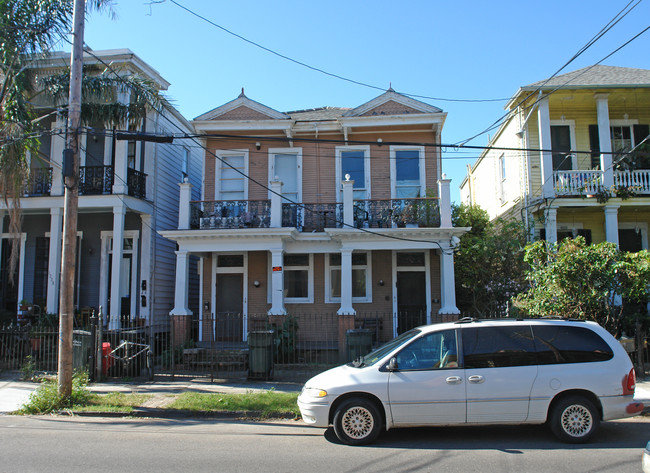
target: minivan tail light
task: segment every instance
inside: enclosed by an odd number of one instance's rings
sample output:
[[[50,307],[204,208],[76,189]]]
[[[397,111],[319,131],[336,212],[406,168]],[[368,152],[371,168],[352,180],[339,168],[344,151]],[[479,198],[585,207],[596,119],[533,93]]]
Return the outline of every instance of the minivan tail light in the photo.
[[[634,395],[636,382],[635,370],[632,368],[627,376],[625,376],[623,385],[624,395]]]

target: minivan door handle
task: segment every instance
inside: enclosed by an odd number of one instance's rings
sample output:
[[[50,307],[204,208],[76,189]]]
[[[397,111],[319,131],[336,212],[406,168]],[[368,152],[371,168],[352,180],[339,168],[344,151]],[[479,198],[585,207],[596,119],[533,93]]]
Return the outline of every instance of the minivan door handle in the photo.
[[[462,378],[459,376],[449,376],[451,377],[447,377],[446,380],[447,384],[459,384],[462,382]]]
[[[473,375],[468,377],[468,381],[471,383],[476,384],[484,383],[485,379],[483,376],[479,375]]]

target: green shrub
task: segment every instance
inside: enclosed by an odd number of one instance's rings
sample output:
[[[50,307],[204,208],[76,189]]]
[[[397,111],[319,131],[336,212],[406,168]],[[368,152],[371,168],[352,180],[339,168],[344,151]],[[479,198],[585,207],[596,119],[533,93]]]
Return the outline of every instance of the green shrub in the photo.
[[[76,405],[83,405],[87,403],[91,396],[91,392],[87,389],[88,379],[88,374],[84,371],[78,371],[73,374],[71,397],[67,398],[62,397],[58,392],[58,386],[56,380],[46,380],[30,395],[29,400],[18,412],[20,414],[44,414],[53,412],[72,407]]]

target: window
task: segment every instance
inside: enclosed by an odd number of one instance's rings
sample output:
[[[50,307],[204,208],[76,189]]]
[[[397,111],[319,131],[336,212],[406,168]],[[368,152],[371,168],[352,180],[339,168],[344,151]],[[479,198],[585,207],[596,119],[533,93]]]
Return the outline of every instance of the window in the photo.
[[[247,180],[244,176],[248,174],[248,151],[242,150],[243,151],[216,152],[216,181],[215,198],[218,200],[225,200],[229,201],[236,200],[243,200],[247,199]]]
[[[446,330],[438,332],[430,333],[414,341],[399,352],[396,356],[397,365],[399,370],[427,370],[449,368],[458,368],[456,330]]]
[[[505,188],[504,183],[506,179],[506,164],[505,155],[501,154],[499,158],[499,167],[500,177],[499,184],[500,200],[503,202],[505,199]]]
[[[182,175],[181,178],[181,182],[184,182],[187,177],[188,179],[188,169],[189,155],[189,151],[187,148],[183,148],[182,151],[183,155],[181,167],[181,171]]]
[[[569,125],[551,125],[551,142],[553,165],[553,171],[564,170],[571,170],[573,167],[573,156],[571,153],[571,129]]]
[[[372,302],[371,285],[370,254],[365,252],[354,252],[352,255],[352,302]],[[340,302],[341,298],[341,255],[337,253],[326,255],[326,294],[326,298],[325,302]]]
[[[634,223],[630,222],[619,222],[619,227],[618,231],[619,239],[619,249],[622,251],[633,252],[637,252],[648,248],[648,226],[646,222],[638,222]]]
[[[424,147],[411,148],[391,147],[390,153],[391,163],[391,176],[393,187],[393,198],[398,199],[424,197],[425,192],[424,184],[425,180],[424,167]]]
[[[502,327],[482,327],[462,329],[464,364],[465,368],[494,368],[514,366],[527,366],[536,364],[535,346],[530,326],[504,326]]]
[[[284,280],[284,299],[285,303],[313,302],[313,255],[309,254],[284,254],[284,266],[283,270]]]
[[[539,365],[552,364],[575,363],[605,361],[613,358],[613,352],[607,343],[597,334],[591,330],[583,327],[552,325],[548,326],[536,326],[532,327],[535,338],[535,342]]]
[[[49,237],[37,237],[36,239],[35,252],[33,297],[31,301],[45,309],[47,302],[48,271],[49,253]]]
[[[336,147],[337,161],[336,165],[337,169],[336,178],[337,180],[336,187],[340,189],[340,182],[344,180],[347,173],[350,177],[354,182],[354,200],[362,200],[370,198],[370,146],[364,146],[360,147]]]
[[[635,124],[636,120],[612,120],[610,123],[610,136],[613,155],[612,159],[615,164],[616,168],[629,169],[647,169],[650,159],[647,152],[641,150],[629,154],[625,154],[644,140],[650,133],[650,126],[647,124]],[[600,169],[600,148],[598,127],[595,123],[589,126],[589,135],[591,152],[592,168],[596,169]]]
[[[302,199],[302,152],[300,148],[272,149],[269,149],[269,181],[279,180],[283,183],[282,190],[282,194],[288,201],[300,203]],[[271,198],[270,190],[269,192],[269,198]]]

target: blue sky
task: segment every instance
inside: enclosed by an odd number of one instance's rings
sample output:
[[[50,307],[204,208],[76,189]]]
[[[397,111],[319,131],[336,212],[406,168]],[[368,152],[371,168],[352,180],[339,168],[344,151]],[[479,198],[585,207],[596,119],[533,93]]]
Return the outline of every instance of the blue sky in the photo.
[[[437,98],[419,99],[443,109],[448,115],[442,137],[443,143],[454,144],[481,132],[502,115],[504,102],[459,102],[440,99],[499,99],[511,97],[517,88],[551,76],[626,6],[629,0],[547,0],[543,2],[458,0],[409,0],[402,2],[382,0],[328,0],[324,2],[289,0],[246,0],[228,1],[176,0],[179,4],[232,31],[267,48],[327,72],[385,89],[391,85],[398,92]],[[238,96],[243,86],[248,97],[283,112],[324,106],[355,107],[379,95],[382,91],[347,82],[309,69],[262,50],[188,13],[170,1],[114,0],[114,20],[106,13],[92,12],[86,25],[85,41],[94,50],[129,48],[159,72],[171,85],[167,93],[182,114],[191,119]],[[650,25],[650,4],[643,0],[628,15],[561,72],[578,69],[596,63]],[[650,30],[601,64],[650,69]],[[449,149],[443,153],[443,170],[452,180],[452,200],[459,201],[459,185],[479,151]],[[487,133],[468,144],[487,145]]]

